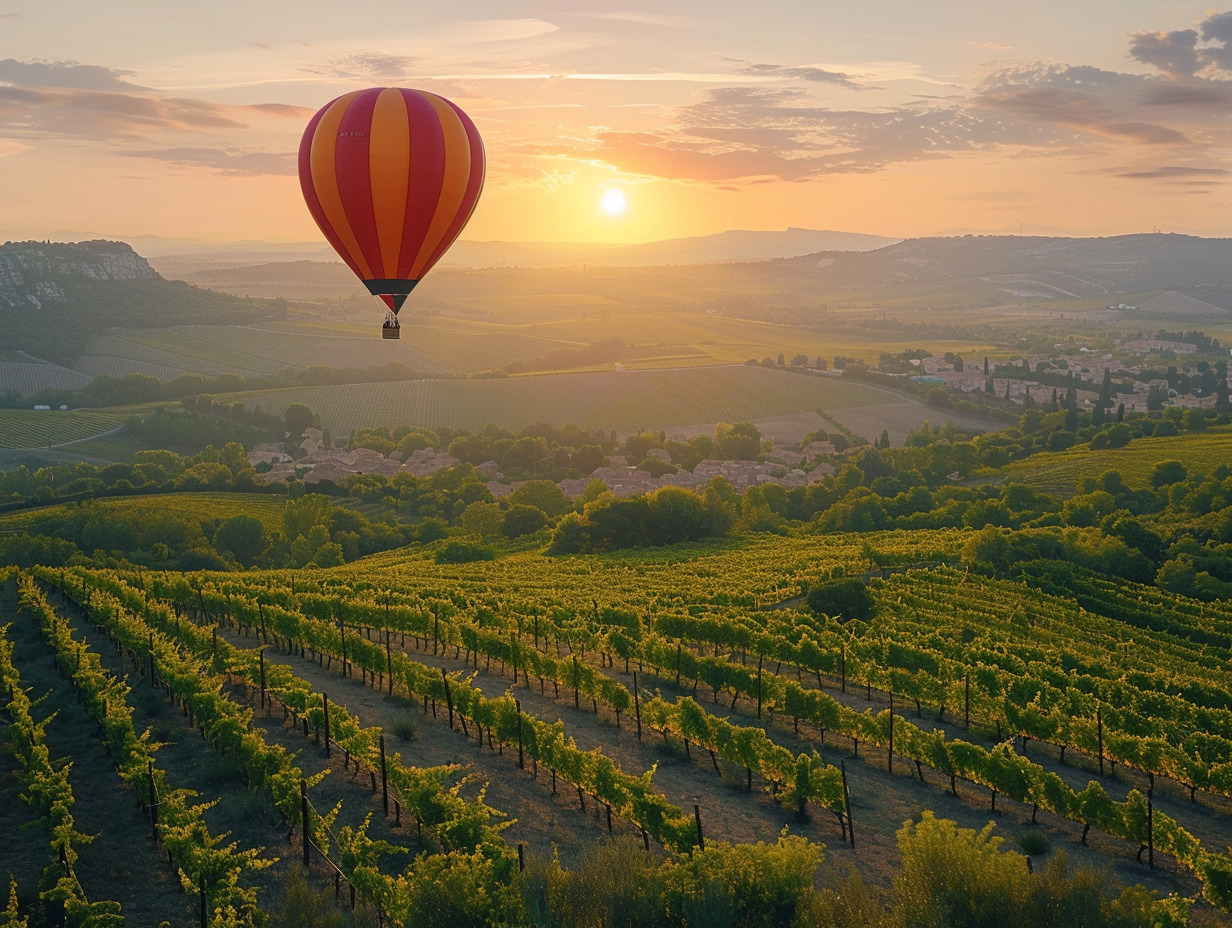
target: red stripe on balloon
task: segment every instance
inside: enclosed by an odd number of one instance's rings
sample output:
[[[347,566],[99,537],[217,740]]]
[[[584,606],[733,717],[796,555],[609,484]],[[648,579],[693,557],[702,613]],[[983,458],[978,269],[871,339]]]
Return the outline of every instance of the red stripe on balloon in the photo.
[[[441,124],[434,108],[419,92],[403,89],[410,129],[411,155],[405,224],[397,272],[390,277],[407,278],[419,254],[438,205],[447,155]]]
[[[314,138],[318,125],[333,103],[321,108],[310,121],[302,137],[298,157],[299,174],[301,189],[310,213],[328,242],[356,275],[361,278],[364,276],[359,266],[350,255],[347,247],[330,222],[317,194],[311,161],[311,152]]]
[[[369,174],[369,147],[372,134],[378,128],[373,126],[372,113],[381,88],[361,92],[348,106],[339,126],[338,137],[335,142],[335,174],[342,204],[351,230],[374,277],[384,276]]]
[[[420,277],[424,276],[440,259],[461,232],[472,214],[481,192],[484,180],[486,164],[482,140],[477,129],[471,119],[457,105],[446,99],[445,103],[454,110],[465,129],[470,148],[470,173],[466,189],[455,216],[431,257],[423,266],[420,272]]]

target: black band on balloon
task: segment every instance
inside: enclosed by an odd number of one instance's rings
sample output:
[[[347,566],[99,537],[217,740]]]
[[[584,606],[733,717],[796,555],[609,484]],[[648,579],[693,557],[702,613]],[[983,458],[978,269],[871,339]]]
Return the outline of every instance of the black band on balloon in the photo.
[[[397,279],[371,279],[363,281],[372,295],[400,295],[404,297],[410,294],[419,280]]]

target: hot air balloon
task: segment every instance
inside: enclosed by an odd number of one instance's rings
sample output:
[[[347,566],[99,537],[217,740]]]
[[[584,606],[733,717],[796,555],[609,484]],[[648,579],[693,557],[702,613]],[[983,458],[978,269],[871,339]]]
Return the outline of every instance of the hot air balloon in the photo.
[[[322,107],[307,125],[299,150],[299,174],[303,194],[312,216],[330,244],[373,294],[381,297],[388,309],[382,332],[384,338],[399,338],[398,312],[416,284],[436,264],[465,226],[481,193],[485,167],[483,143],[471,119],[451,101],[429,92],[400,88],[373,88],[345,94]]]

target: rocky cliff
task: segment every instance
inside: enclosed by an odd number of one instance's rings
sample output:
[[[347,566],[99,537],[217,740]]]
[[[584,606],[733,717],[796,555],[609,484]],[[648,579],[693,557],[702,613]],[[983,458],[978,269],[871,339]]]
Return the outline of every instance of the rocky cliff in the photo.
[[[9,242],[0,247],[0,343],[5,351],[23,350],[30,355],[71,366],[91,339],[114,327],[142,328],[192,324],[245,324],[286,314],[282,301],[239,298],[164,279],[126,243],[99,240],[79,243]]]
[[[65,303],[70,299],[64,283],[64,277],[98,281],[153,279],[157,276],[146,260],[125,243],[104,241],[93,241],[81,243],[10,242],[0,247],[0,302],[11,308],[27,307],[37,311],[58,303]]]

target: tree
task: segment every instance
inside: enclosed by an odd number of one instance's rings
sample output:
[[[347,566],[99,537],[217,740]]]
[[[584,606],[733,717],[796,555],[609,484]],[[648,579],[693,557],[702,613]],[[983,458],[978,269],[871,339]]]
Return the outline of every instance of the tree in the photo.
[[[1156,463],[1150,471],[1149,481],[1153,489],[1159,490],[1163,487],[1184,481],[1188,475],[1187,468],[1180,462],[1173,459]]]
[[[871,619],[874,613],[876,604],[873,596],[863,581],[857,578],[842,578],[822,582],[812,586],[806,595],[806,603],[811,610],[818,614],[824,614],[845,621],[856,619],[867,621]]]
[[[501,531],[507,538],[515,538],[534,533],[545,526],[548,522],[548,517],[543,511],[533,506],[522,504],[514,504],[506,511],[502,523]]]
[[[532,480],[514,490],[509,497],[510,504],[522,504],[535,507],[551,518],[557,518],[572,509],[572,502],[556,483],[550,480]]]
[[[755,426],[747,422],[731,424],[719,422],[715,428],[715,442],[719,458],[726,460],[755,460],[761,452],[761,434]]]
[[[221,523],[215,533],[213,540],[215,549],[220,553],[230,553],[242,566],[252,566],[266,549],[268,543],[263,523],[257,518],[247,515],[238,515]]]
[[[477,534],[483,537],[490,537],[501,533],[504,516],[499,503],[481,501],[470,504],[463,512],[461,518],[461,524],[464,531],[471,534]]]
[[[311,493],[285,503],[283,514],[283,524],[289,540],[305,535],[316,525],[325,521],[331,504],[329,497],[318,493]]]
[[[288,406],[283,415],[283,421],[286,431],[292,436],[299,436],[308,428],[320,427],[320,417],[315,411],[303,404],[293,403]]]

